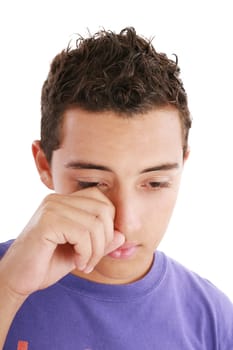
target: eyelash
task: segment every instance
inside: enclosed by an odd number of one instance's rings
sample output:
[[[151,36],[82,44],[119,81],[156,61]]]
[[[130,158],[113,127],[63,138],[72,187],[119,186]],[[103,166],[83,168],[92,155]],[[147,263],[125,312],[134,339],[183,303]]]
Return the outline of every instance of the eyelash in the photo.
[[[153,190],[159,190],[163,188],[168,188],[170,187],[170,183],[169,182],[165,182],[151,181],[151,182],[144,184],[143,187],[146,187]],[[149,183],[149,187],[148,185]]]
[[[107,186],[103,183],[99,182],[90,182],[82,181],[78,181],[78,185],[80,189],[84,189],[92,187],[94,187]]]

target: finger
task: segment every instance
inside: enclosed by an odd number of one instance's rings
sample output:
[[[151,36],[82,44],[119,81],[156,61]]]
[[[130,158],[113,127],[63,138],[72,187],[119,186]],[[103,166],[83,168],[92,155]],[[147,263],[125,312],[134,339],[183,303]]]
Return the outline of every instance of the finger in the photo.
[[[84,228],[83,229],[79,229],[79,233],[77,236],[76,242],[73,246],[76,254],[75,255],[74,261],[77,268],[81,271],[83,271],[86,267],[92,255],[92,244],[90,234],[88,230]]]
[[[49,222],[49,227],[50,231],[47,235],[48,240],[56,244],[60,244],[69,243],[75,247],[75,263],[78,269],[89,271],[95,267],[95,266],[103,256],[105,252],[105,248],[111,243],[112,250],[117,247],[123,242],[120,239],[120,244],[117,238],[113,239],[113,221],[109,213],[108,207],[106,203],[98,202],[98,205],[92,206],[95,200],[87,198],[79,198],[79,207],[77,208],[77,202],[62,196],[50,196],[47,200],[45,206],[48,212],[49,218],[46,215],[45,222]],[[79,208],[82,202],[82,208],[88,208],[89,212]],[[90,208],[94,211],[97,215],[90,212]]]
[[[88,260],[88,255],[82,252],[82,246],[75,243],[75,250],[79,257],[80,258],[76,258],[76,264],[80,270],[85,270],[85,272],[91,272],[95,266],[104,255],[106,243],[105,245],[104,223],[97,217],[88,213],[80,211],[82,213],[82,217],[85,227],[86,232],[91,243],[91,253]],[[82,236],[82,231],[81,234]]]
[[[114,230],[114,226],[113,222],[115,214],[115,208],[110,200],[97,188],[93,187],[72,193],[72,196],[83,200],[79,204],[79,208],[89,212],[98,217],[102,220],[105,228],[104,230],[105,234],[106,244],[107,245],[112,241],[113,237]]]
[[[105,249],[105,251],[104,255],[106,255],[118,248],[122,245],[124,244],[125,240],[125,236],[121,233],[120,232],[115,230],[114,233],[114,237],[113,239]]]
[[[96,218],[95,225],[91,225],[94,226],[94,230],[90,232],[92,247],[92,255],[87,264],[87,265],[84,270],[85,273],[90,273],[98,263],[104,255],[105,249],[105,240],[104,227],[103,223],[98,219],[100,218]]]
[[[67,196],[53,195],[52,200],[54,200],[57,206],[60,203],[64,204],[68,211],[68,209],[73,207],[91,214],[95,217],[97,217],[103,222],[104,226],[105,240],[105,244],[108,245],[112,241],[113,237],[113,222],[115,211],[115,209],[111,202],[97,189],[95,191],[93,189],[89,189],[76,192],[71,195]],[[80,218],[81,225],[85,225],[85,217],[82,215]],[[91,197],[87,197],[93,195],[98,196],[98,199]],[[66,214],[65,207],[63,210],[63,215]],[[82,192],[82,197],[80,197],[81,193]],[[69,217],[71,213],[68,213]]]

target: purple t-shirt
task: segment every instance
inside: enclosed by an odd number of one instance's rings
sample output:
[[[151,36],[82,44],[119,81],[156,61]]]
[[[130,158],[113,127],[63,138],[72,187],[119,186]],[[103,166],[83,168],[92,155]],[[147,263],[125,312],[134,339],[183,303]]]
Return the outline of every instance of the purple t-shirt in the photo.
[[[108,285],[91,282],[69,274],[52,286],[44,290],[36,292],[27,299],[17,314],[8,334],[4,350],[155,350],[233,350],[233,306],[230,300],[212,284],[168,257],[160,251],[156,251],[153,266],[147,275],[139,281],[126,285]],[[1,244],[0,249],[1,256],[7,248],[8,244]]]

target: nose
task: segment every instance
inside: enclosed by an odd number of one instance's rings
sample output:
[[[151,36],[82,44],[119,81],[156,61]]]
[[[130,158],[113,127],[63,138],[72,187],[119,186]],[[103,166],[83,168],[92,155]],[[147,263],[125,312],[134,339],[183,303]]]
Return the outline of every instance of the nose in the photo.
[[[134,233],[138,232],[141,229],[142,225],[140,211],[140,206],[138,201],[131,195],[124,193],[118,193],[112,201],[115,207],[115,211],[114,226],[115,229],[121,232],[125,235],[127,239],[133,239]]]

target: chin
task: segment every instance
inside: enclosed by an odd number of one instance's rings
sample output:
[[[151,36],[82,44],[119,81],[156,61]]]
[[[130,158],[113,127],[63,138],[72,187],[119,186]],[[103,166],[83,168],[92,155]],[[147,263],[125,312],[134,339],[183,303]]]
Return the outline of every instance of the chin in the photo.
[[[131,283],[140,279],[147,274],[150,269],[153,262],[153,258],[154,254],[145,256],[137,256],[133,257],[133,256],[127,258],[125,257],[119,258],[114,258],[108,255],[101,260],[94,270],[96,275],[98,275],[100,280],[104,283],[117,284],[124,284]]]

